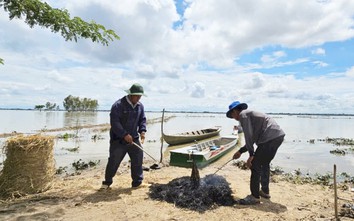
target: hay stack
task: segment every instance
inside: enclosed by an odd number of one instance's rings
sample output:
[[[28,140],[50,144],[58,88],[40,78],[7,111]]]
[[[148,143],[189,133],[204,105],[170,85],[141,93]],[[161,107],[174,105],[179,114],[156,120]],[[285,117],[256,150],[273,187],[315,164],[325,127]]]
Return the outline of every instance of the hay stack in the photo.
[[[25,136],[21,135],[8,139],[5,144],[3,150],[6,155],[3,169],[0,175],[0,196],[5,197],[13,197],[42,192],[48,189],[55,175],[54,146],[54,138],[50,136],[46,136],[38,134],[37,135]]]

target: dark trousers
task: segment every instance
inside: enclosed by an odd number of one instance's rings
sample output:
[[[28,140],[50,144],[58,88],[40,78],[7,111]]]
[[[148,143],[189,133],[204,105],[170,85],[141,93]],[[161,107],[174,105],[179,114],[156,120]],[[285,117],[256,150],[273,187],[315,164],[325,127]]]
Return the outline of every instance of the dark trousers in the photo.
[[[252,160],[251,173],[250,188],[251,192],[254,197],[259,198],[260,183],[261,184],[261,188],[263,192],[269,194],[270,169],[270,163],[276,154],[277,151],[284,139],[284,136],[282,136],[263,144],[261,144],[257,147],[253,161]]]
[[[122,161],[127,153],[129,155],[131,163],[131,169],[132,187],[138,186],[142,183],[143,179],[143,170],[142,166],[143,160],[143,151],[139,148],[131,144],[123,144],[117,141],[110,142],[109,155],[108,161],[105,172],[105,180],[101,184],[110,185],[113,183],[113,179]],[[133,141],[139,145],[141,144],[137,138]]]

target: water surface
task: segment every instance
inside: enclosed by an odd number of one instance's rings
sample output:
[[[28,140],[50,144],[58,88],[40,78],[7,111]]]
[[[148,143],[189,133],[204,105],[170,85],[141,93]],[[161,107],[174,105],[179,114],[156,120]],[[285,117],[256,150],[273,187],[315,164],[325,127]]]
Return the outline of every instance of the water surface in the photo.
[[[319,140],[327,138],[325,137],[338,138],[347,138],[354,139],[354,121],[353,117],[345,116],[325,116],[270,115],[276,120],[286,133],[285,141],[279,149],[275,158],[272,162],[272,166],[278,166],[284,169],[285,172],[290,172],[299,168],[302,172],[311,174],[332,172],[333,168],[333,164],[336,164],[338,172],[347,172],[354,176],[354,160],[353,153],[342,156],[330,154],[329,151],[337,148],[337,147]],[[109,123],[109,112],[78,112],[70,113],[62,111],[55,111],[51,112],[41,111],[7,110],[0,110],[0,133],[10,133],[14,131],[28,134],[37,133],[41,130],[67,127],[89,125],[93,125]],[[55,143],[55,158],[57,167],[62,166],[69,166],[75,161],[82,160],[86,162],[90,161],[100,160],[104,165],[108,157],[108,144],[109,140],[108,131],[101,132],[92,128],[68,132],[78,134],[81,139],[69,139],[65,141],[61,139],[57,139]],[[163,129],[166,134],[172,134],[185,131],[194,130],[216,126],[222,126],[221,135],[227,135],[232,133],[233,126],[239,124],[234,120],[228,119],[224,114],[212,113],[175,113],[167,112],[164,117],[175,116],[163,124]],[[161,144],[160,140],[161,134],[161,123],[156,123],[147,125],[146,141],[143,148],[158,161],[160,158],[160,154]],[[157,112],[147,112],[147,119],[161,118],[162,113]],[[168,159],[168,150],[171,148],[164,142],[163,147],[164,156]],[[99,135],[102,139],[94,141],[91,139],[94,134]],[[77,152],[71,152],[67,149],[79,147]],[[241,156],[242,161],[247,159],[247,152]],[[311,139],[316,139],[314,144],[307,142]],[[4,160],[5,156],[1,154],[0,163]],[[52,134],[62,134],[66,132],[60,131]],[[1,138],[2,145],[7,138]],[[145,158],[150,158],[146,154]]]

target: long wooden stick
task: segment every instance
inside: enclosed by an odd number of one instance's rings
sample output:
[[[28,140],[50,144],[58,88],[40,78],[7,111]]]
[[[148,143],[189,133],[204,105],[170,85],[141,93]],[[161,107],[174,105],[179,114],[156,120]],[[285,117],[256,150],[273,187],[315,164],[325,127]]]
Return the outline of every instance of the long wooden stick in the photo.
[[[151,155],[142,148],[144,147],[142,147],[136,143],[135,142],[131,143],[140,149],[152,159],[157,162],[157,160]]]
[[[231,159],[224,164],[216,170],[213,174],[214,175],[224,167],[230,162],[234,159],[233,158]]]
[[[339,220],[338,217],[338,212],[337,197],[337,188],[336,173],[336,164],[334,164],[334,171],[333,175],[334,183],[334,199],[335,215],[335,220]]]
[[[160,155],[160,163],[162,163],[163,159],[163,140],[164,142],[163,135],[163,131],[164,115],[165,109],[163,109],[161,123],[161,136],[160,141],[161,139]]]

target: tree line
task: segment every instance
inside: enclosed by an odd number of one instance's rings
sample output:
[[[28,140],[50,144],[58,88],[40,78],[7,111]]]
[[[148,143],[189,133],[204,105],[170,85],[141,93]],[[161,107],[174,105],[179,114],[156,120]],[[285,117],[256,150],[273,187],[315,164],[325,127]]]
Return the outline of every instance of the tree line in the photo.
[[[64,99],[63,105],[66,111],[93,111],[97,110],[98,106],[98,101],[93,99],[88,98],[84,98],[82,99],[78,97],[75,97],[71,95],[70,95]]]
[[[34,109],[37,110],[43,110],[41,109],[48,110],[58,110],[60,109],[59,105],[56,105],[56,103],[52,103],[48,102],[44,105],[35,105]]]
[[[76,96],[69,95],[64,99],[63,103],[63,107],[64,107],[66,111],[96,111],[98,108],[98,101],[94,99],[86,98],[74,97]],[[41,111],[42,109],[47,110],[58,110],[61,108],[56,103],[52,103],[48,102],[44,105],[35,105],[34,109],[36,110],[40,110]]]

